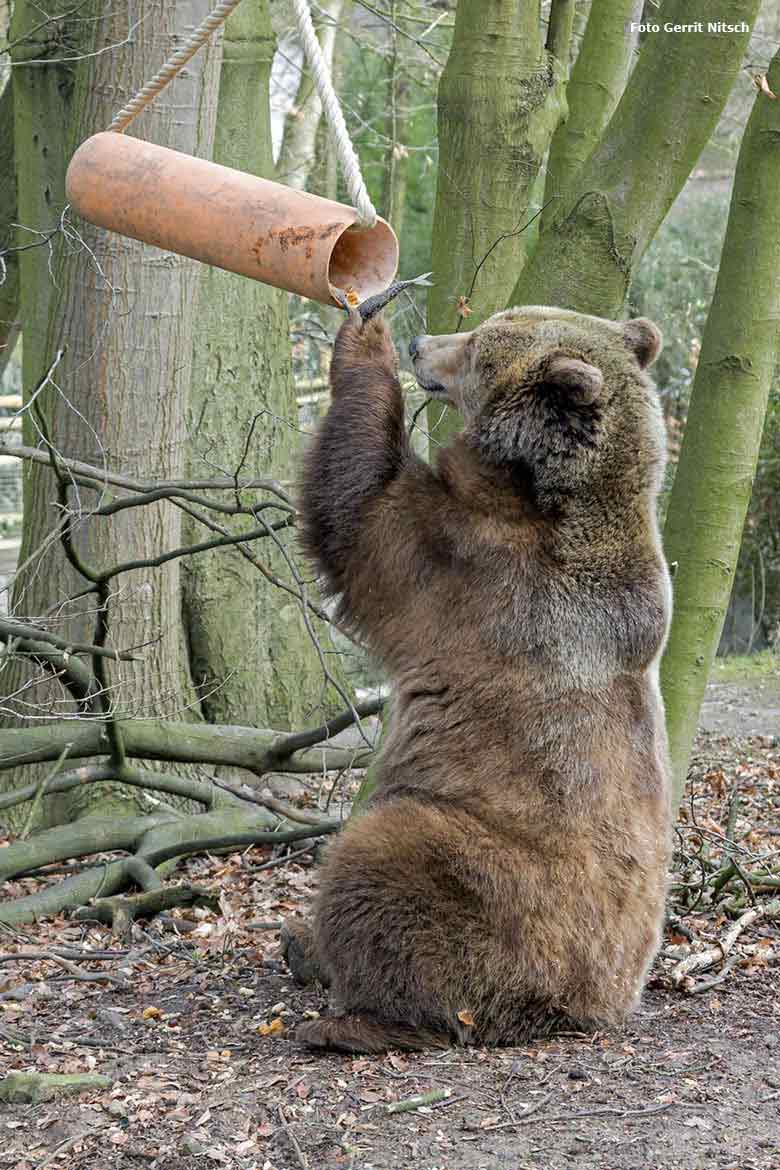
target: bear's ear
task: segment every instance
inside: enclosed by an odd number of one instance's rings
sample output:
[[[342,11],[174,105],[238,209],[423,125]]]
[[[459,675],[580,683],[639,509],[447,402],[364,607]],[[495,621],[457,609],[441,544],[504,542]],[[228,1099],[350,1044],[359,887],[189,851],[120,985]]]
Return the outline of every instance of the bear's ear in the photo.
[[[583,360],[560,353],[548,358],[544,364],[540,380],[546,385],[554,387],[566,394],[575,396],[577,401],[584,404],[591,404],[597,400],[601,393],[604,382],[602,371],[595,366]]]
[[[641,367],[645,368],[654,362],[661,350],[663,342],[659,329],[647,318],[640,317],[625,322],[623,326],[623,339],[628,348],[634,353]]]

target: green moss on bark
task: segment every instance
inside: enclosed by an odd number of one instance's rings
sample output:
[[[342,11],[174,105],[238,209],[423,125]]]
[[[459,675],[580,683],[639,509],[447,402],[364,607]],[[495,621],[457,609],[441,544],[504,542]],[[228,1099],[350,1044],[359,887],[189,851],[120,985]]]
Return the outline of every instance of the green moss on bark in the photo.
[[[769,390],[779,354],[777,322],[780,318],[780,201],[780,105],[759,93],[745,133],[738,162],[720,267],[693,388],[682,448],[667,512],[663,541],[668,560],[678,562],[674,580],[674,617],[662,669],[662,682],[678,800],[682,791],[704,691],[719,641],[733,581],[757,461]],[[768,81],[775,93],[780,85],[780,54],[772,64]]]
[[[510,299],[510,304],[551,304],[610,317],[621,314],[632,273],[713,132],[741,66],[750,32],[723,35],[705,32],[694,34],[654,33],[644,41],[637,66],[599,144],[566,190],[529,263],[522,271]],[[659,24],[702,21],[705,28],[712,15],[709,0],[665,0],[656,19]],[[718,10],[718,19],[752,28],[759,5],[758,0],[725,0]]]

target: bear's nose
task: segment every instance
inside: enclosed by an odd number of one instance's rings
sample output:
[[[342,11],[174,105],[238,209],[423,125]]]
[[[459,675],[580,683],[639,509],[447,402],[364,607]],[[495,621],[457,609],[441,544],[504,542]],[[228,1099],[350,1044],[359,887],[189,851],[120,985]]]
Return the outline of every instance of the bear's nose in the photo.
[[[408,350],[410,357],[413,359],[418,356],[419,348],[419,344],[422,339],[420,335],[412,338],[409,343]]]

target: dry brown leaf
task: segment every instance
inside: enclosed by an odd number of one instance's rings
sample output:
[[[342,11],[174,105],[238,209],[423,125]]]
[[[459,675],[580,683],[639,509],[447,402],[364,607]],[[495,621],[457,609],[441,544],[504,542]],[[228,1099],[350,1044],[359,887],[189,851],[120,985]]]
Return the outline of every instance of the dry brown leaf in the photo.
[[[759,90],[772,100],[778,100],[778,95],[773,92],[769,86],[766,75],[758,74],[753,77],[754,82]]]
[[[462,295],[457,298],[456,311],[463,319],[471,315],[473,311],[469,305],[469,297]]]
[[[144,1009],[142,1013],[142,1019],[147,1020],[160,1020],[162,1013],[158,1007],[151,1006]]]
[[[728,787],[725,775],[722,770],[713,770],[704,775],[704,780],[715,794],[721,797],[725,796],[727,791]]]
[[[257,1031],[260,1036],[281,1035],[285,1030],[285,1026],[282,1020],[278,1016],[268,1024],[262,1024],[258,1026]]]
[[[467,1027],[473,1027],[475,1023],[472,1013],[466,1009],[465,1009],[457,1013],[458,1020]]]

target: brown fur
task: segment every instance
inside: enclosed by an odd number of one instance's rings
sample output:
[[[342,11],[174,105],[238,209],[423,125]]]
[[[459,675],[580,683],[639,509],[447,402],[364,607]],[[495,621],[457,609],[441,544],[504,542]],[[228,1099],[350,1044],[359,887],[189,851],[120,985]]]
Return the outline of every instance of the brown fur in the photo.
[[[394,683],[393,718],[382,751],[379,785],[368,808],[330,845],[322,871],[311,945],[332,987],[337,1014],[298,1029],[306,1043],[355,1051],[448,1042],[521,1043],[534,1035],[614,1024],[635,1006],[659,939],[664,904],[669,812],[666,748],[656,670],[667,627],[670,593],[656,526],[655,499],[664,463],[663,430],[655,391],[641,368],[656,355],[661,340],[650,322],[617,323],[536,306],[497,315],[471,333],[418,339],[415,366],[420,384],[464,411],[465,429],[432,469],[413,456],[407,440],[394,348],[382,321],[344,324],[337,340],[332,369],[332,405],[306,460],[303,491],[304,540],[343,614],[383,661]]]

